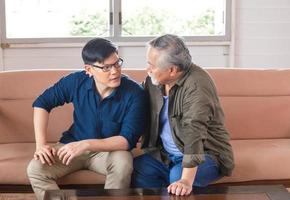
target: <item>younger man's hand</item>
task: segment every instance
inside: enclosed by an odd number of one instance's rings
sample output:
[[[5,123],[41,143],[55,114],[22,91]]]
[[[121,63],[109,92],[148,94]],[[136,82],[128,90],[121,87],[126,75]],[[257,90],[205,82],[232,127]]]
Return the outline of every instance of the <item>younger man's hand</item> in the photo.
[[[40,160],[42,164],[47,164],[51,166],[51,165],[55,163],[54,157],[56,154],[56,149],[55,149],[52,147],[48,145],[44,145],[36,149],[35,153],[34,154],[34,159],[36,160]]]
[[[85,141],[79,141],[77,142],[72,142],[67,144],[63,146],[57,151],[57,155],[62,163],[66,165],[69,165],[73,158],[74,158],[83,154],[87,149],[87,145]]]

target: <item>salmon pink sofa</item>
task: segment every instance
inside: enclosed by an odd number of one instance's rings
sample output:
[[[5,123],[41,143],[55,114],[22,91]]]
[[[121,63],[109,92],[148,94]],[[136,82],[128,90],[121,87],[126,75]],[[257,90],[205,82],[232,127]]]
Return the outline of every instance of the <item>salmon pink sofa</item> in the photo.
[[[225,113],[225,120],[226,126],[230,133],[235,159],[235,168],[231,177],[223,178],[216,183],[231,184],[280,183],[289,186],[290,180],[290,69],[240,69],[218,68],[207,70],[214,80],[216,84],[221,103]],[[59,79],[73,70],[32,70],[30,71],[12,71],[0,72],[0,185],[30,185],[26,173],[26,168],[28,163],[32,158],[35,148],[35,143],[33,127],[33,115],[32,102],[41,92]],[[53,109],[49,120],[48,139],[51,143],[57,142],[63,131],[69,128],[72,121],[72,105],[65,105],[64,107]],[[89,171],[83,170],[68,175],[59,180],[59,185],[87,185],[104,183],[104,176]],[[123,72],[139,82],[143,81],[146,75],[145,70],[124,69]],[[142,150],[138,148],[134,150],[134,154],[141,154]]]

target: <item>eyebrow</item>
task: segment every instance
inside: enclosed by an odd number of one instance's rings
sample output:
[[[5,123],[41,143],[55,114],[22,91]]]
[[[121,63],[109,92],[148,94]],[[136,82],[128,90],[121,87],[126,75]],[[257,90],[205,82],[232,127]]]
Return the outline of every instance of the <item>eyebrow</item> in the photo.
[[[120,58],[119,58],[113,63],[107,64],[103,63],[104,66],[108,65],[112,65],[118,62]]]

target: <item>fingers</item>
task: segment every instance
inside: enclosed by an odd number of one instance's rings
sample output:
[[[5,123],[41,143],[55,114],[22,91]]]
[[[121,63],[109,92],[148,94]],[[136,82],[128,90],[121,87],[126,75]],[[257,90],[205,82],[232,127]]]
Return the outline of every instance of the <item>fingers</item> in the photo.
[[[41,160],[39,161],[43,164],[47,164],[51,165],[51,161],[48,156],[44,153],[43,152],[39,152],[34,154],[34,159],[37,160]]]
[[[50,157],[52,156],[46,153],[47,152],[43,152],[42,151],[41,156],[43,159],[40,160],[44,160],[45,163],[42,164],[48,163],[46,164],[51,165],[53,164],[53,160],[51,159],[54,159]]]
[[[34,159],[36,160],[40,160],[42,164],[46,164],[51,165],[55,163],[54,157],[54,153],[55,149],[48,146],[45,146],[37,150],[34,154]]]
[[[65,165],[67,165],[67,160],[68,162],[69,157],[71,157],[71,155],[67,153],[63,156],[62,161],[62,163]]]
[[[185,195],[189,195],[192,191],[192,187],[191,187],[187,189],[185,193]]]
[[[66,163],[66,165],[69,165],[74,157],[73,155],[70,155],[67,160]]]
[[[52,147],[51,151],[53,156],[56,156],[57,151],[56,150],[56,149]]]
[[[39,158],[42,164],[46,164],[46,162],[42,155],[39,155]]]
[[[48,159],[49,159],[51,164],[55,163],[54,156],[52,152],[54,150],[50,149],[45,149],[45,152],[48,157]]]
[[[66,164],[63,162],[65,155],[66,157],[67,152],[65,148],[63,147],[58,150],[57,155],[60,161],[62,161],[63,164]]]
[[[34,158],[35,160],[39,160],[39,156],[35,153],[34,154]]]
[[[191,192],[192,191],[192,187],[190,187],[182,183],[176,182],[168,186],[167,190],[168,192],[169,193],[180,196],[189,195]]]
[[[180,195],[182,190],[184,189],[181,185],[177,185],[176,189],[175,190],[175,195],[179,195],[178,196]]]
[[[192,187],[188,188],[183,188],[180,194],[181,196],[188,195],[191,193],[192,189]]]
[[[176,194],[177,184],[178,183],[174,183],[172,184],[171,185],[171,186],[169,190],[169,193],[174,194]]]
[[[57,153],[57,157],[58,156],[60,161],[65,165],[69,165],[73,158],[74,158],[74,154],[67,149],[65,148],[67,147],[63,147],[59,149]]]

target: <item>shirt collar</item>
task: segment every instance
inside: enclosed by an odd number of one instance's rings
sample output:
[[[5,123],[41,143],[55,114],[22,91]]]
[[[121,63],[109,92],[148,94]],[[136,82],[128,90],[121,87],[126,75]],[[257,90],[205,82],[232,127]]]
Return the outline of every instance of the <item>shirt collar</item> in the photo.
[[[94,90],[95,89],[95,85],[93,77],[88,77],[88,79],[86,81],[85,85],[87,90]]]
[[[123,75],[121,78],[121,81],[120,86],[115,89],[107,98],[115,98],[120,99],[121,95],[121,89],[122,91],[121,87],[124,77]],[[89,90],[96,91],[96,89],[95,82],[93,77],[89,77],[86,82],[85,85],[86,89]]]

